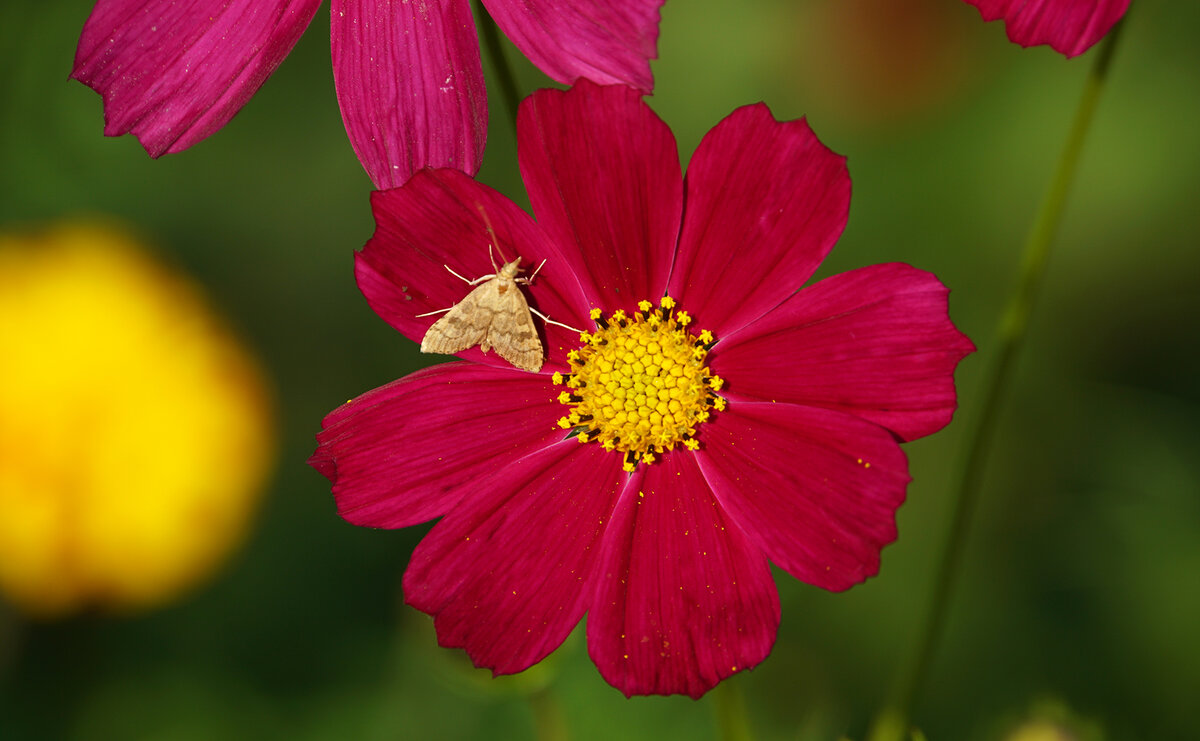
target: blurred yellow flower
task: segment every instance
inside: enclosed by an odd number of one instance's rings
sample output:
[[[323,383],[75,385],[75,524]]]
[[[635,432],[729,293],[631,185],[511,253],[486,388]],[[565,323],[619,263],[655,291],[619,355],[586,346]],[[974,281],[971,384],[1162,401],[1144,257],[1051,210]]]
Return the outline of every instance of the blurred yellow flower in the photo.
[[[274,456],[274,433],[263,373],[191,282],[150,258],[127,234],[110,226],[76,223],[35,235],[0,234],[0,591],[31,615],[53,617],[84,609],[129,610],[162,604],[209,575],[243,538]]]

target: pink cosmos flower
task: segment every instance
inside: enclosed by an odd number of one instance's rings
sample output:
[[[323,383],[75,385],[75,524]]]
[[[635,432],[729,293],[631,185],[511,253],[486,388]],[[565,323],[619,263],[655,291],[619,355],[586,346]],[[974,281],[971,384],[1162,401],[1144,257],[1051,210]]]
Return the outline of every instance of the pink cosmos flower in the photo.
[[[152,157],[185,149],[220,129],[242,107],[292,49],[314,15],[321,0],[98,0],[81,34],[72,75],[104,96],[107,136],[132,132]],[[451,167],[474,175],[481,162],[487,127],[486,90],[469,0],[428,0],[396,2],[377,0],[331,0],[331,33],[334,80],[345,126],[354,149],[377,188],[395,187],[421,167]],[[545,74],[565,84],[582,77],[601,83],[626,83],[648,92],[654,87],[648,60],[656,56],[660,0],[484,0],[485,7],[508,36]]]
[[[841,591],[878,572],[881,547],[896,539],[895,512],[905,497],[908,463],[898,443],[930,434],[948,423],[956,406],[953,369],[974,346],[947,318],[947,290],[933,275],[899,263],[854,270],[802,288],[845,228],[851,187],[844,160],[821,145],[804,120],[778,123],[764,104],[739,108],[706,135],[682,178],[674,136],[633,89],[580,82],[568,91],[538,91],[524,102],[517,117],[520,165],[537,221],[496,192],[451,169],[419,171],[405,186],[372,195],[377,231],[356,258],[357,282],[375,312],[416,342],[437,318],[419,315],[454,305],[470,289],[446,267],[469,279],[492,273],[488,247],[531,268],[546,260],[526,290],[530,303],[557,322],[587,329],[582,335],[541,321],[548,358],[540,372],[524,372],[477,348],[360,396],[326,416],[310,463],[330,479],[340,514],[351,523],[393,529],[441,518],[416,549],[402,582],[407,602],[434,617],[440,644],[464,648],[475,662],[500,674],[522,671],[554,650],[586,613],[589,652],[605,679],[628,695],[682,693],[698,697],[724,678],[761,662],[774,642],[781,609],[768,562],[813,585]]]
[[[1099,41],[1126,12],[1130,0],[965,0],[977,8],[985,22],[1004,18],[1009,39],[1024,47],[1046,44],[1069,58],[1081,54]]]

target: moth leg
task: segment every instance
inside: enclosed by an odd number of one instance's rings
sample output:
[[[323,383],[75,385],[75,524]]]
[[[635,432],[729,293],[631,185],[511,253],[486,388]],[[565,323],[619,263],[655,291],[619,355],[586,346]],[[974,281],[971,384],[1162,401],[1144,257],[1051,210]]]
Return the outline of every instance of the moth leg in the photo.
[[[552,320],[547,316],[536,309],[531,307],[528,309],[542,319],[545,323],[559,326],[578,333],[583,331],[568,325]]]
[[[470,286],[474,286],[497,276],[495,274],[485,275],[473,280],[468,279],[458,273],[448,266],[444,264],[443,267],[454,276],[465,282]]]
[[[534,279],[546,262],[548,258],[545,258],[534,270],[528,277],[517,279],[517,281],[526,285],[531,285]]]

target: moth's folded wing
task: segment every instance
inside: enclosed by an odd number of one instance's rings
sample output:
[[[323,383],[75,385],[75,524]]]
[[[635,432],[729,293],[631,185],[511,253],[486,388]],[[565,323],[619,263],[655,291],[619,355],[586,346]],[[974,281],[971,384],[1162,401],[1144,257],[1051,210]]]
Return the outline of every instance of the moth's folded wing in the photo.
[[[517,368],[534,372],[539,371],[543,363],[543,349],[526,302],[519,292],[514,291],[504,298],[501,308],[493,317],[487,333],[487,340],[501,357]]]
[[[481,343],[485,338],[493,317],[493,312],[472,300],[474,292],[428,328],[422,340],[420,352],[452,355]]]

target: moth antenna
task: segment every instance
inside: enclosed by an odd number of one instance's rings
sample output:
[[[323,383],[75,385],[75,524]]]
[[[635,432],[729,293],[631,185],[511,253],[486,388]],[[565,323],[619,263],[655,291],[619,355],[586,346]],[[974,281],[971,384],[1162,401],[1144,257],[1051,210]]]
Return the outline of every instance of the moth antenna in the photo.
[[[559,326],[578,333],[582,331],[569,325],[552,320],[546,315],[534,308],[530,307],[530,311],[542,319],[545,323]]]
[[[489,246],[489,258],[491,259],[493,267],[495,273],[499,274],[499,267],[496,263],[495,259],[492,255],[492,247],[495,246],[495,250],[499,253],[502,260],[506,263],[508,262],[499,246],[499,240],[485,209],[482,204],[476,202],[475,206],[483,221],[486,229],[490,237]]]
[[[444,264],[443,267],[454,276],[465,282],[470,286],[474,286],[478,284],[496,277],[496,274],[490,274],[479,277],[473,280],[468,279],[456,272],[447,265]]]
[[[445,313],[451,311],[453,307],[448,308],[440,309],[420,314],[415,315],[415,318],[430,316],[432,315]]]

